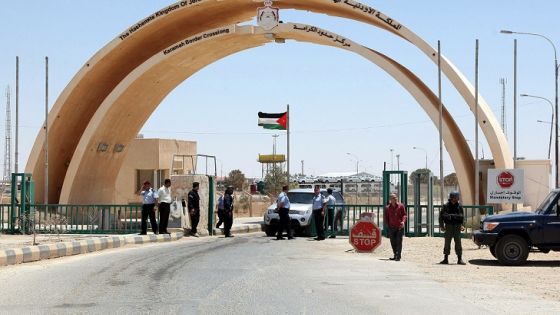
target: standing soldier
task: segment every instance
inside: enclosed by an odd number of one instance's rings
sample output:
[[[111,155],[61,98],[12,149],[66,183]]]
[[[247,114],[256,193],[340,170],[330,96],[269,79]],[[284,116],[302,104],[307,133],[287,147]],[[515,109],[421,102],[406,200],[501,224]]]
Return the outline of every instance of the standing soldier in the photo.
[[[394,255],[390,260],[400,261],[401,258],[402,244],[404,232],[404,228],[407,217],[405,209],[403,204],[398,201],[396,194],[392,194],[391,193],[389,203],[385,208],[383,224],[388,228],[388,235],[390,239],[391,245]]]
[[[159,234],[171,234],[167,230],[168,223],[170,211],[170,205],[172,201],[171,194],[171,183],[170,179],[165,179],[163,187],[160,187],[157,193],[159,202],[158,208],[160,215]]]
[[[190,217],[191,223],[191,229],[190,234],[193,236],[198,237],[197,228],[200,218],[200,198],[198,193],[199,187],[199,182],[193,182],[192,190],[188,194],[188,209]]]
[[[313,218],[315,222],[315,225],[317,236],[314,240],[320,241],[325,239],[324,227],[325,207],[326,203],[320,191],[320,188],[317,184],[314,188],[314,195],[312,200]]]
[[[325,223],[325,230],[329,230],[328,229],[330,225],[331,231],[329,238],[336,238],[335,213],[335,208],[336,200],[334,196],[333,195],[333,191],[330,187],[327,190],[328,197],[327,195],[326,202],[327,212],[326,216],[327,216]]]
[[[151,187],[151,183],[149,181],[145,181],[142,186],[140,194],[141,194],[143,201],[141,219],[141,231],[140,235],[147,235],[147,221],[148,217],[149,217],[152,230],[154,234],[158,234],[158,227],[156,219],[155,212],[154,208],[158,198],[157,192]]]
[[[287,186],[283,186],[282,191],[279,195],[277,199],[277,206],[279,217],[279,226],[277,234],[277,240],[281,240],[284,239],[282,234],[285,229],[288,234],[288,239],[293,239],[293,238],[290,226],[290,219],[289,214],[290,202],[287,193],[290,187],[286,185]]]
[[[450,253],[451,238],[454,240],[456,255],[457,253],[458,260],[457,264],[461,265],[465,265],[465,263],[462,259],[461,232],[464,231],[464,215],[462,206],[459,203],[460,194],[457,192],[451,192],[448,201],[444,206],[439,217],[439,225],[441,230],[445,232],[444,258],[439,264],[448,264],[448,257]]]
[[[233,196],[233,187],[230,186],[226,189],[225,194],[223,200],[224,210],[223,214],[224,224],[224,231],[225,237],[233,237],[233,235],[231,235],[231,229],[233,222],[233,205],[234,201]]]

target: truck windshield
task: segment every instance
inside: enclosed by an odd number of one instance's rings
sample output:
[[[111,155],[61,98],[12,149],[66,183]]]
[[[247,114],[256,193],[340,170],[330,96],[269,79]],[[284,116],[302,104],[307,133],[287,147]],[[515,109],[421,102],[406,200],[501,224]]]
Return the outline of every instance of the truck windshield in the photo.
[[[550,192],[549,194],[537,208],[536,207],[535,213],[539,214],[543,214],[549,209],[551,205],[555,200],[557,196],[557,193],[555,192]]]
[[[313,199],[314,193],[292,192],[288,192],[288,197],[291,203],[307,204],[311,204]]]

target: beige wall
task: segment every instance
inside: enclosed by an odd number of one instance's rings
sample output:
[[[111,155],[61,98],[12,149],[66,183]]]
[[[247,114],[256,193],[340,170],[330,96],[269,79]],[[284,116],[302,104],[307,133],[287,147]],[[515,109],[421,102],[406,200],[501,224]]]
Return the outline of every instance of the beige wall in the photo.
[[[551,173],[551,162],[548,160],[517,160],[517,167],[524,170],[524,193],[525,199],[523,205],[527,210],[534,210],[546,196],[552,188],[550,185]],[[481,204],[485,204],[487,185],[487,172],[488,168],[495,168],[491,160],[483,160],[480,164],[481,174],[482,172],[481,185],[481,191],[484,198],[481,199]],[[511,209],[510,205],[504,204],[502,208],[505,210]]]
[[[197,143],[193,141],[187,141],[167,139],[134,139],[131,144],[124,162],[117,177],[115,190],[114,203],[119,204],[138,203],[142,201],[137,194],[139,187],[137,187],[137,170],[164,170],[164,177],[169,178],[171,162],[174,154],[189,155],[193,155],[197,154]],[[192,170],[192,167],[186,163],[187,170]]]

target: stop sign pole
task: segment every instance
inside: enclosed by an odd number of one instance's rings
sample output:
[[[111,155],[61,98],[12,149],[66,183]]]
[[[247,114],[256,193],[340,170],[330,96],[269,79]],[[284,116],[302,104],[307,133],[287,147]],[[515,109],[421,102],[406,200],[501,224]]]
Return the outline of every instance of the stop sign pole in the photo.
[[[349,241],[356,251],[359,252],[372,253],[381,243],[382,238],[381,235],[381,231],[377,225],[371,220],[372,216],[362,216],[361,220],[354,224],[354,225],[350,231]]]

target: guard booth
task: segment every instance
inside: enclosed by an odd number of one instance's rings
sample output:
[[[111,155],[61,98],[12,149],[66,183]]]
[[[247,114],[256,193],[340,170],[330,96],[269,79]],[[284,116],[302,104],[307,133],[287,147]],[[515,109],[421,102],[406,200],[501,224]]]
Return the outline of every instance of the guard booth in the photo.
[[[32,234],[35,227],[35,212],[30,203],[35,199],[34,194],[35,187],[30,173],[12,173],[11,184],[11,199],[9,213],[8,232],[12,234],[22,233],[25,234]],[[18,196],[18,182],[20,187]]]
[[[215,213],[214,214],[215,204],[216,183],[217,169],[215,156],[197,154],[195,155],[173,155],[170,173],[170,177],[172,184],[172,198],[174,202],[171,207],[169,223],[168,228],[181,228],[188,232],[191,228],[190,217],[187,210],[188,194],[192,187],[193,182],[199,182],[200,209],[201,207],[200,220],[197,229],[201,235],[214,235]],[[178,209],[173,209],[175,205]],[[183,208],[183,200],[185,205]]]

